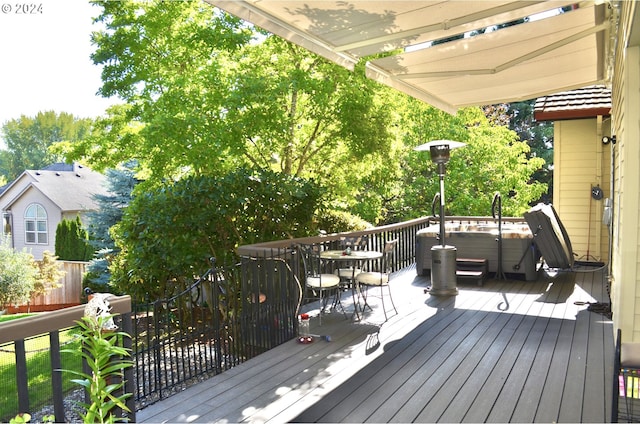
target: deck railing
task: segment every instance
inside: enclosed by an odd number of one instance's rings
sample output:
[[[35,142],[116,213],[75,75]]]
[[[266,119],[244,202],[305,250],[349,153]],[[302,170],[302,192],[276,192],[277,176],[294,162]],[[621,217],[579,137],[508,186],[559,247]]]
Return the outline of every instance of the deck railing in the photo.
[[[396,268],[400,269],[414,263],[417,231],[429,225],[429,218],[424,218],[397,224],[378,227],[362,231],[324,235],[241,246],[238,250],[241,259],[240,263],[229,265],[213,264],[209,271],[180,293],[169,299],[155,300],[133,306],[135,322],[133,336],[137,366],[137,403],[142,407],[167,397],[193,382],[219,373],[295,337],[297,333],[297,315],[301,299],[301,267],[294,248],[296,244],[323,244],[336,249],[343,237],[367,235],[369,250],[381,250],[387,240],[398,239]]]
[[[64,406],[64,383],[68,384],[69,376],[64,374],[59,370],[64,369],[61,352],[64,347],[60,337],[62,333],[77,326],[76,322],[81,320],[84,315],[84,306],[80,305],[3,323],[0,332],[0,350],[4,358],[1,369],[9,370],[15,369],[15,390],[4,390],[3,396],[10,396],[5,403],[13,404],[17,398],[17,409],[0,417],[0,421],[5,422],[20,413],[35,413],[34,409],[46,405],[53,405],[53,413],[56,422],[70,422],[69,409]],[[118,314],[114,320],[121,330],[131,334],[131,300],[129,295],[109,298],[113,314]],[[40,376],[49,376],[50,390],[36,394],[30,385],[36,383]],[[133,384],[134,380],[133,369],[124,369],[125,389],[126,393],[134,393]],[[135,421],[135,405],[131,397],[126,403],[132,413],[127,415],[130,420]],[[42,343],[36,353],[26,345],[32,345],[35,339],[41,339]],[[125,348],[131,348],[131,340],[124,337],[123,342]],[[38,398],[39,404],[35,406],[30,400],[30,396]],[[6,358],[13,355],[13,362]]]
[[[367,235],[367,250],[381,250],[387,240],[397,239],[396,270],[409,266],[415,262],[416,232],[429,225],[429,218],[423,218],[396,224],[378,227],[356,232],[334,234],[241,246],[238,251],[242,261],[231,265],[212,264],[211,269],[179,294],[169,299],[154,299],[142,304],[124,307],[121,300],[112,302],[115,312],[123,315],[119,322],[123,330],[131,334],[133,355],[136,365],[129,376],[127,390],[135,395],[129,400],[139,409],[167,397],[188,385],[224,371],[244,361],[295,337],[297,333],[297,315],[301,299],[301,268],[293,247],[297,244],[324,244],[336,249],[344,237]],[[29,411],[24,340],[36,334],[49,333],[51,340],[52,369],[59,368],[58,334],[82,316],[84,307],[80,306],[35,317],[2,324],[0,343],[14,343],[16,353],[16,368],[20,411]],[[53,404],[56,408],[56,421],[64,421],[63,390],[59,382],[52,381]],[[59,314],[65,318],[53,318]]]
[[[386,241],[397,239],[398,243],[396,254],[396,268],[400,269],[408,266],[415,262],[416,236],[417,231],[427,227],[432,223],[433,218],[425,217],[399,223],[376,227],[360,231],[327,234],[311,237],[283,240],[240,246],[238,252],[240,256],[256,258],[274,256],[278,252],[285,251],[296,244],[324,244],[337,248],[341,240],[346,237],[367,236],[368,240],[367,249],[381,251]]]
[[[147,303],[134,305],[135,322],[133,336],[135,351],[137,384],[136,399],[140,408],[167,397],[193,383],[220,373],[263,352],[289,340],[296,335],[295,319],[299,301],[300,286],[293,273],[286,257],[244,258],[239,263],[226,266],[213,266],[190,286],[169,299],[151,300]]]

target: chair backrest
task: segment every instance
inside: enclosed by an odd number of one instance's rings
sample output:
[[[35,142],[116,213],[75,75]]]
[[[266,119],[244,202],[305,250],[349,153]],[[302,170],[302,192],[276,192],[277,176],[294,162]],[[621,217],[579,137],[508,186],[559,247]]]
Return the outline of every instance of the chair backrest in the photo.
[[[386,242],[383,250],[382,265],[382,272],[387,273],[391,273],[393,270],[395,258],[395,250],[399,240],[395,239]]]
[[[313,245],[308,245],[300,244],[296,246],[301,257],[304,269],[305,276],[317,276],[321,274],[321,261],[319,253],[318,248]]]
[[[368,243],[368,235],[362,235],[360,236],[350,236],[346,237],[340,241],[341,248],[346,250],[347,246],[353,250],[366,250]]]

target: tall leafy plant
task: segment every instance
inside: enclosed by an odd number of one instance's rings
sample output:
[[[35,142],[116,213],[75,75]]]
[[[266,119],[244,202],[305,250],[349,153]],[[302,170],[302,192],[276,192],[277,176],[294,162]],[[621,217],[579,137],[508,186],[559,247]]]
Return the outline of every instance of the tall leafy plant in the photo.
[[[112,316],[106,315],[96,317],[86,316],[77,322],[81,330],[80,338],[83,348],[81,352],[74,350],[61,350],[67,353],[80,354],[89,366],[90,373],[73,370],[61,370],[79,377],[79,378],[71,380],[86,389],[90,403],[80,403],[84,413],[79,413],[85,423],[109,423],[125,420],[115,414],[116,407],[131,413],[125,402],[132,394],[122,392],[125,384],[123,369],[133,367],[133,362],[126,358],[130,357],[130,351],[118,344],[123,337],[131,337],[125,332],[112,332],[103,330],[105,324]]]

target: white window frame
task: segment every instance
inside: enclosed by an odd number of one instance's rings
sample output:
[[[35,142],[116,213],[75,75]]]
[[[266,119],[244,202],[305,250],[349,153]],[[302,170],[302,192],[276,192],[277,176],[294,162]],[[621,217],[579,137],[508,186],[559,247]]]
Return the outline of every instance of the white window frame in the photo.
[[[42,245],[48,245],[48,225],[46,209],[41,205],[37,203],[31,203],[25,210],[24,218],[25,240],[25,244]]]

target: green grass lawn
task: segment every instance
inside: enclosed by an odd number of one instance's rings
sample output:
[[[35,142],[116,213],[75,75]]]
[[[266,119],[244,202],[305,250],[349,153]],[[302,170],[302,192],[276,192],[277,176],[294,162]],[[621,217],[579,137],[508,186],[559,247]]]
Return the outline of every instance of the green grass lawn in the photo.
[[[37,411],[43,406],[52,403],[51,369],[49,337],[47,334],[25,340],[25,344],[27,363],[30,411],[18,411],[18,404],[16,379],[14,345],[10,343],[0,346],[0,422],[7,422],[21,412],[32,412]],[[78,328],[60,331],[60,343],[63,349],[72,349],[80,351],[80,342],[76,336],[80,333]],[[62,369],[81,370],[81,356],[61,353]],[[70,390],[79,387],[69,380],[75,377],[67,373],[63,373],[63,389],[65,393]],[[9,320],[22,318],[31,314],[14,314],[0,317],[0,330],[1,323]]]
[[[0,315],[0,324],[4,322],[5,322],[26,317],[36,315],[32,313],[22,313],[18,314]]]

